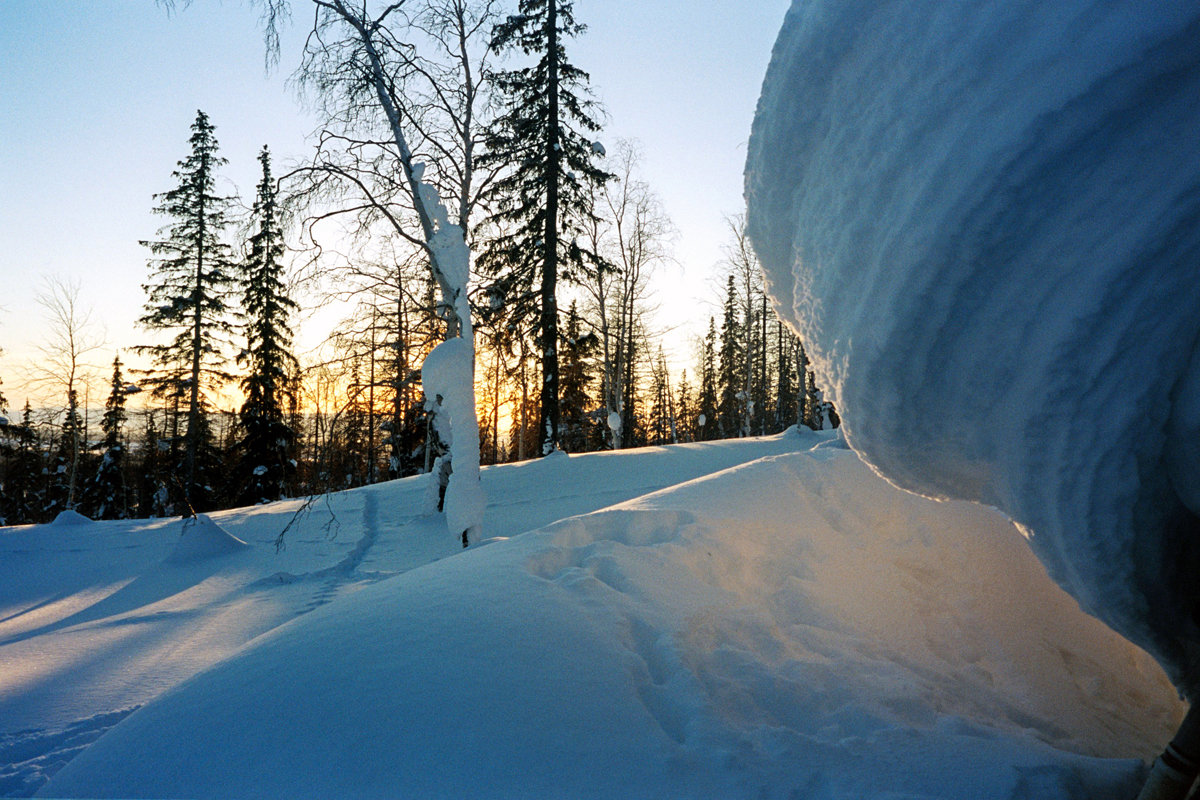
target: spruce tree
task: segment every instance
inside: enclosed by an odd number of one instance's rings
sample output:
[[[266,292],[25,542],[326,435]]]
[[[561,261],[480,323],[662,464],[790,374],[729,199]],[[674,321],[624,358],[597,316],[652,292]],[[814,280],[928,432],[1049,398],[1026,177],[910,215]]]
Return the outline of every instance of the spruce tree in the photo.
[[[63,511],[75,509],[78,501],[74,477],[78,469],[80,451],[85,440],[83,420],[79,412],[78,397],[74,389],[68,390],[68,405],[62,420],[58,441],[52,449],[48,470],[43,515],[49,521]]]
[[[679,442],[691,442],[696,440],[696,416],[698,412],[686,368],[681,372],[676,394],[676,426],[677,438]]]
[[[706,440],[720,438],[720,433],[718,419],[717,378],[715,361],[716,335],[714,319],[710,317],[708,329],[703,342],[701,368],[701,383],[697,419],[698,432],[697,439]]]
[[[647,443],[653,445],[669,444],[675,442],[675,421],[665,353],[661,345],[651,368],[651,403],[647,427]]]
[[[337,443],[331,456],[332,485],[338,488],[351,488],[363,485],[366,481],[368,452],[368,411],[365,400],[366,387],[362,379],[362,355],[353,358],[351,365],[350,384],[348,388],[349,398],[335,431]]]
[[[760,289],[757,293],[757,309],[755,309],[753,331],[747,333],[754,341],[754,346],[749,350],[753,354],[754,368],[750,372],[753,377],[750,383],[750,400],[752,405],[750,419],[750,431],[764,436],[768,431],[768,420],[770,419],[771,383],[768,365],[768,311],[766,294]]]
[[[507,302],[520,306],[518,316],[537,314],[542,377],[539,426],[542,456],[550,453],[559,445],[560,427],[557,288],[559,277],[572,281],[597,259],[581,248],[583,223],[591,219],[589,187],[599,186],[613,177],[596,165],[604,150],[591,136],[600,128],[595,102],[587,95],[588,75],[567,61],[563,40],[583,33],[584,26],[575,22],[570,0],[520,0],[517,13],[495,27],[491,47],[499,54],[518,50],[527,56],[537,54],[536,64],[492,74],[503,109],[486,134],[481,166],[503,169],[482,200],[492,210],[488,223],[495,234],[486,242],[478,262],[482,272],[496,283]]]
[[[223,368],[232,327],[226,303],[235,281],[236,268],[229,246],[220,239],[228,223],[229,199],[215,194],[216,170],[227,162],[218,156],[214,128],[203,111],[198,111],[189,142],[192,150],[173,173],[177,187],[157,196],[156,212],[173,220],[160,231],[160,240],[143,242],[152,252],[150,282],[143,287],[148,297],[140,324],[148,330],[172,334],[168,342],[135,348],[150,357],[159,370],[149,379],[157,396],[179,401],[186,410],[186,435],[182,469],[182,491],[190,513],[211,506],[217,459],[209,425],[206,390],[233,378]]]
[[[125,457],[122,428],[127,418],[125,410],[127,391],[121,371],[121,362],[118,356],[114,358],[110,392],[101,421],[101,427],[104,437],[101,444],[102,452],[100,463],[86,490],[86,501],[87,515],[95,519],[124,519],[129,517],[128,498],[124,476]]]
[[[583,323],[574,301],[570,306],[562,342],[560,371],[561,411],[563,432],[561,443],[566,452],[581,452],[586,451],[592,425],[588,409],[593,403],[588,389],[594,381],[593,370],[595,353],[599,344],[594,332],[583,330]]]
[[[774,427],[777,432],[794,424],[797,419],[796,407],[798,400],[796,378],[792,354],[799,340],[776,319],[776,338],[777,342],[776,363],[776,392],[774,408]]]
[[[0,496],[0,513],[6,525],[28,524],[39,521],[43,502],[38,484],[42,466],[40,454],[42,449],[37,432],[33,424],[31,405],[27,399],[24,407],[21,422],[15,425],[10,420],[5,432],[11,444],[12,450],[8,463],[8,469]]]
[[[717,412],[720,436],[726,438],[737,437],[742,430],[742,408],[747,399],[744,392],[745,366],[744,360],[745,350],[744,342],[745,332],[737,311],[737,297],[734,279],[732,273],[728,279],[719,347],[719,370],[717,378],[718,405]]]
[[[288,294],[284,279],[283,255],[285,250],[276,189],[271,175],[269,150],[265,146],[258,157],[263,171],[252,212],[255,233],[250,237],[247,256],[242,266],[241,283],[245,325],[246,347],[239,360],[246,362],[249,371],[240,383],[245,396],[239,417],[244,436],[238,444],[238,460],[234,470],[237,505],[248,505],[281,499],[292,471],[291,457],[297,436],[286,417],[289,381],[298,368],[291,349],[293,335],[288,319],[297,307]]]
[[[144,518],[161,517],[171,513],[171,509],[166,475],[169,470],[164,454],[169,454],[169,444],[161,438],[154,411],[150,410],[146,412],[139,467],[137,471],[137,516]]]
[[[0,499],[6,495],[6,484],[12,476],[8,460],[15,450],[12,439],[12,426],[7,414],[7,401],[3,394],[2,388],[0,388]],[[0,526],[7,525],[6,503],[0,500]],[[2,387],[2,380],[0,380],[0,387]]]

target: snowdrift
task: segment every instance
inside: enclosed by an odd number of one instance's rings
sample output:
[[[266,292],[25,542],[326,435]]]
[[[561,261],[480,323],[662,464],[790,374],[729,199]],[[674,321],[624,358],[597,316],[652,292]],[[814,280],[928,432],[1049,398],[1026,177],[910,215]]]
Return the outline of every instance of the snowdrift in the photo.
[[[878,479],[852,452],[826,443],[812,450],[770,457],[432,563],[344,595],[250,642],[244,649],[137,710],[69,763],[40,793],[49,796],[197,797],[772,798],[1124,798],[1135,792],[1142,762],[1178,721],[1181,706],[1153,660],[1089,616],[1049,580],[1013,525],[993,510],[962,503],[937,503],[897,490]],[[639,472],[636,450],[624,455],[564,458],[540,491],[600,491],[594,464]],[[790,435],[777,440],[811,448],[821,437]]]
[[[193,518],[185,518],[181,523],[180,538],[166,561],[171,564],[184,565],[234,553],[247,546],[245,542],[228,533],[208,515],[201,514]]]
[[[1200,166],[1194,143],[1200,122],[1200,6],[1163,0],[976,0],[948,3],[807,0],[793,3],[773,53],[753,128],[746,173],[750,233],[778,308],[803,336],[842,413],[850,445],[892,482],[927,495],[976,500],[999,507],[1020,524],[1053,577],[1093,613],[1152,652],[1191,699],[1200,694],[1200,318]]]

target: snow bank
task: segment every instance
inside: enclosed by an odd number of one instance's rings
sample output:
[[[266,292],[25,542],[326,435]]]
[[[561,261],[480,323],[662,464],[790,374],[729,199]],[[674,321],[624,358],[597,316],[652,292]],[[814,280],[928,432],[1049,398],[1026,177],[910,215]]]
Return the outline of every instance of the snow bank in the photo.
[[[90,525],[93,521],[89,518],[73,510],[64,510],[56,515],[50,525],[56,528],[74,527],[84,525]]]
[[[236,552],[248,546],[245,542],[229,533],[207,515],[200,514],[193,518],[184,518],[180,523],[181,531],[178,541],[166,561],[170,564],[187,564]]]
[[[803,337],[843,416],[849,443],[889,480],[920,493],[984,501],[1002,509],[1023,527],[1050,573],[1090,611],[1154,653],[1189,697],[1200,693],[1200,368],[1200,280],[1200,166],[1194,142],[1200,126],[1200,8],[1195,3],[1133,0],[977,0],[949,3],[808,0],[794,3],[777,42],[754,123],[746,174],[750,234],[777,306]]]
[[[340,598],[252,642],[242,651],[135,712],[70,763],[42,790],[46,796],[624,798],[1006,798],[1123,798],[1134,794],[1141,763],[1180,715],[1171,687],[1153,661],[1089,616],[1047,578],[1012,525],[993,511],[965,504],[933,502],[894,490],[845,449],[823,447],[763,460],[428,565]],[[580,456],[564,466],[626,464],[617,457]]]

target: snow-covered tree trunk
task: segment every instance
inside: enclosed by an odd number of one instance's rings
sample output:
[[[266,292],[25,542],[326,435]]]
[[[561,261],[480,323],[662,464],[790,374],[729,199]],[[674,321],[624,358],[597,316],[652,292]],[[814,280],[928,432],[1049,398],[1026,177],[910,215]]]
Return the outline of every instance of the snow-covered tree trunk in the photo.
[[[480,528],[483,502],[478,478],[479,441],[473,377],[474,357],[473,330],[467,298],[470,256],[461,222],[469,217],[469,209],[460,205],[457,216],[461,224],[453,224],[432,182],[425,182],[425,163],[415,160],[406,123],[415,117],[387,64],[389,56],[402,51],[385,27],[385,20],[404,4],[396,2],[385,7],[376,19],[369,18],[365,7],[342,0],[313,0],[317,8],[350,27],[366,83],[384,116],[406,191],[420,229],[420,238],[407,234],[407,225],[393,215],[384,203],[374,204],[404,238],[424,246],[430,271],[441,293],[440,311],[446,324],[446,340],[429,355],[429,375],[422,369],[428,408],[441,418],[433,424],[449,447],[450,477],[444,506],[451,529],[462,533],[465,544],[471,531]],[[470,151],[474,142],[469,111],[455,123],[469,154],[461,174],[460,193],[465,198],[473,181]],[[477,87],[470,73],[466,43],[460,38],[458,45],[466,74],[467,107],[472,107]],[[465,36],[465,6],[458,5],[449,10],[457,20],[457,30]],[[268,0],[268,9],[283,9],[279,0]],[[419,124],[414,130],[419,145],[421,136]],[[268,35],[273,28],[269,19]]]
[[[481,530],[486,499],[480,481],[479,432],[474,389],[474,368],[475,354],[472,323],[467,298],[470,256],[461,227],[449,221],[448,214],[432,185],[421,182],[418,188],[422,202],[429,211],[435,229],[428,245],[441,268],[444,305],[452,307],[459,324],[458,335],[439,344],[426,358],[422,367],[422,383],[428,409],[436,412],[434,423],[439,435],[448,446],[452,471],[445,493],[443,507],[449,531],[461,535],[464,548]],[[433,470],[433,480],[441,480],[441,470]]]

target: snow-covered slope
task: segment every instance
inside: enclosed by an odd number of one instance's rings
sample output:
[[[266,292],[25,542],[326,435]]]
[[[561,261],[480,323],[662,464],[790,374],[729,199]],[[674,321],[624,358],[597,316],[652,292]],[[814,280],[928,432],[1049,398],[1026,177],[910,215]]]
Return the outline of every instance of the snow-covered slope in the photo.
[[[1090,610],[1156,655],[1186,694],[1200,694],[1200,347],[1200,164],[1194,144],[1200,125],[1200,5],[1174,0],[964,0],[950,3],[796,0],[777,43],[754,124],[747,167],[749,230],[779,308],[803,335],[843,414],[850,445],[891,481],[929,495],[979,500],[1002,509],[1023,526],[1052,575]]]
[[[131,710],[199,671],[227,657],[252,638],[368,584],[461,552],[460,539],[447,533],[443,519],[421,515],[428,480],[410,479],[330,496],[317,502],[287,533],[285,548],[277,554],[273,543],[302,504],[297,501],[213,514],[204,524],[186,528],[178,521],[91,522],[75,513],[64,513],[50,525],[0,529],[0,796],[32,792],[57,767]],[[545,460],[483,470],[483,480],[490,502],[484,536],[502,538],[773,453],[795,450],[795,440],[724,442]]]
[[[144,676],[172,659],[137,639],[112,637],[135,629],[183,644],[198,632],[292,612],[291,620],[229,653],[238,635],[213,636],[214,665],[152,698],[76,756],[41,790],[46,796],[628,798],[1122,798],[1134,792],[1142,762],[1178,721],[1180,707],[1167,680],[1151,659],[1090,617],[1048,579],[1016,529],[996,512],[968,504],[934,502],[895,490],[827,434],[791,433],[776,438],[552,459],[483,471],[493,523],[508,534],[566,508],[591,512],[641,483],[669,488],[467,551],[421,549],[424,538],[456,543],[436,522],[402,516],[420,487],[405,481],[345,493],[332,500],[342,527],[336,541],[325,540],[315,515],[284,554],[287,574],[271,575],[269,535],[284,516],[270,506],[213,517],[250,548],[163,568],[170,542],[136,550],[123,572],[159,589],[116,601],[101,596],[79,569],[58,594],[39,601],[33,586],[3,591],[0,658],[25,672],[24,683],[0,689],[0,721],[39,685],[66,693],[88,688],[70,664],[108,659]],[[47,527],[4,533],[4,564],[20,549],[32,563],[70,564],[70,555],[37,553],[90,546]],[[46,616],[25,633],[57,650],[53,662],[9,640],[22,610]],[[116,541],[94,523],[91,561],[117,585]],[[106,727],[115,721],[99,696],[74,713]],[[114,678],[96,683],[115,709],[130,701]],[[25,727],[54,705],[46,697],[25,707]],[[10,753],[37,745],[37,736],[9,735]],[[64,657],[72,636],[82,657]]]

